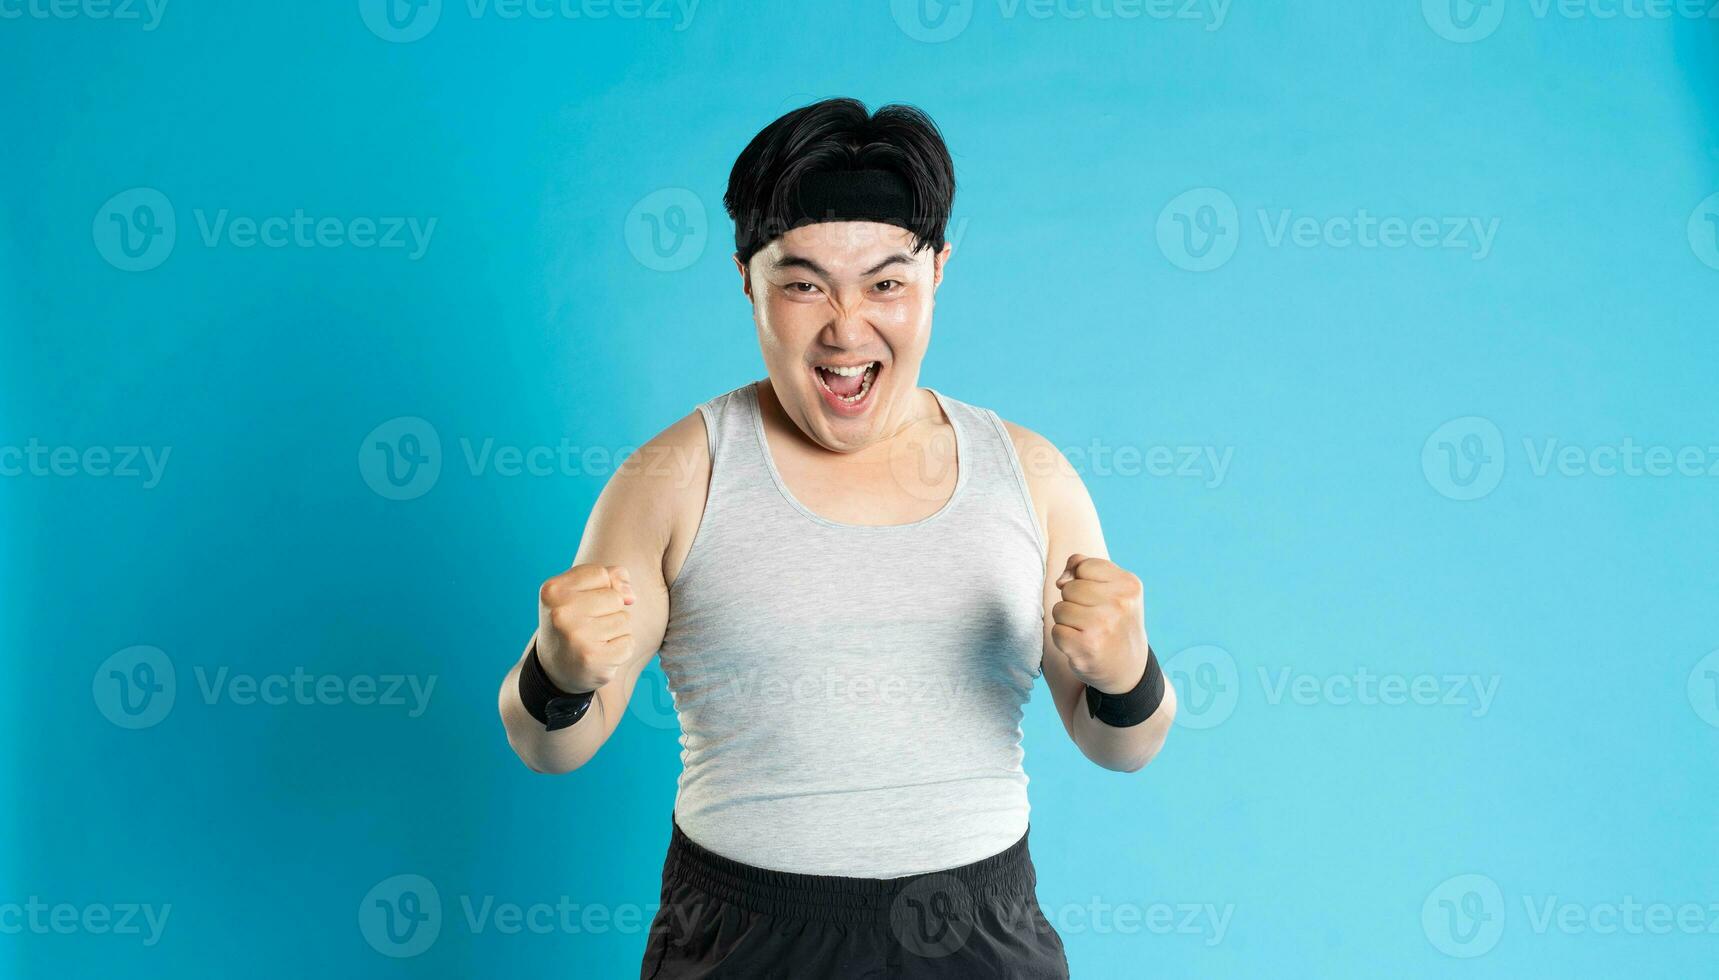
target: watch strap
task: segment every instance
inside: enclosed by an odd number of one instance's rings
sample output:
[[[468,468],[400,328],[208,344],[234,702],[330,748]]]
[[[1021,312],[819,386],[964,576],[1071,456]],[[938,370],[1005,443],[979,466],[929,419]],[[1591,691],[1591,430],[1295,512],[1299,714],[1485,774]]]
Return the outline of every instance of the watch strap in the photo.
[[[581,719],[588,710],[596,692],[568,692],[561,689],[548,677],[540,663],[535,640],[520,670],[518,688],[519,698],[528,713],[550,732],[568,727]]]
[[[1086,701],[1091,716],[1112,727],[1131,727],[1144,721],[1156,712],[1164,697],[1164,677],[1154,654],[1149,645],[1147,664],[1141,678],[1131,690],[1118,694],[1108,694],[1089,685],[1086,689]]]

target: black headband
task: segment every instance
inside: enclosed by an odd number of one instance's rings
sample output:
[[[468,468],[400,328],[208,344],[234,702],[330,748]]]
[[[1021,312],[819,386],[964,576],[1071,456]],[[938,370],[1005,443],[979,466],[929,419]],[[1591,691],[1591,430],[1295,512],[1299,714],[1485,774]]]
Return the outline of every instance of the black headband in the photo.
[[[787,203],[786,226],[772,227],[773,221],[763,220],[736,223],[736,248],[744,259],[790,229],[812,223],[840,221],[869,221],[893,225],[911,230],[915,227],[914,197],[909,182],[896,171],[877,169],[847,171],[825,171],[808,173],[801,178],[794,197]]]

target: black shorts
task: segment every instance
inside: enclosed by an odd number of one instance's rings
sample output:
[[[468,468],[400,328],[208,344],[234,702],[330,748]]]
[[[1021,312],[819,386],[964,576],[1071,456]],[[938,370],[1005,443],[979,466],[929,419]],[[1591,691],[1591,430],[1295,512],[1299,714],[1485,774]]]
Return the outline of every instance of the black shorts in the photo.
[[[889,879],[794,874],[761,868],[719,856],[689,839],[671,817],[671,839],[663,870],[661,904],[651,924],[640,974],[641,980],[818,978],[865,980],[888,978],[1021,978],[1066,980],[1069,974],[1062,941],[1040,909],[1035,895],[1036,876],[1027,848],[1027,835],[998,854],[955,868]]]

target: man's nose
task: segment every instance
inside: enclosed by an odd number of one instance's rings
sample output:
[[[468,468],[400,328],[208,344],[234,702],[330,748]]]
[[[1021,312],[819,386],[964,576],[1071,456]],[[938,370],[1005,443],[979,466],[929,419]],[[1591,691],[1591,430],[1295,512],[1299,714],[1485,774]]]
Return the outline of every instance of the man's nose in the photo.
[[[856,301],[845,303],[839,300],[833,300],[831,306],[831,318],[824,331],[825,341],[829,346],[841,348],[852,348],[860,346],[871,336],[873,329],[865,317],[863,305]]]

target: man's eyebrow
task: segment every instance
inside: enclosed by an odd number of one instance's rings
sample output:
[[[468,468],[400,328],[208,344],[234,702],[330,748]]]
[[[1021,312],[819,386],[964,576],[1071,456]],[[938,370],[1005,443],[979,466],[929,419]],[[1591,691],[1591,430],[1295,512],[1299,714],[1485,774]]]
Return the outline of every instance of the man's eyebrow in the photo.
[[[867,278],[879,272],[888,266],[899,263],[911,263],[912,258],[904,253],[895,253],[861,274],[861,278]]]
[[[806,269],[818,276],[827,280],[831,278],[828,272],[811,259],[791,254],[786,254],[776,260],[773,264],[773,268],[777,270],[797,267]]]
[[[814,274],[827,280],[832,278],[829,272],[813,260],[802,256],[787,254],[773,262],[773,268],[778,270],[795,267],[806,269]],[[894,264],[912,262],[911,257],[904,253],[898,252],[886,258],[860,274],[859,278],[867,278]]]

